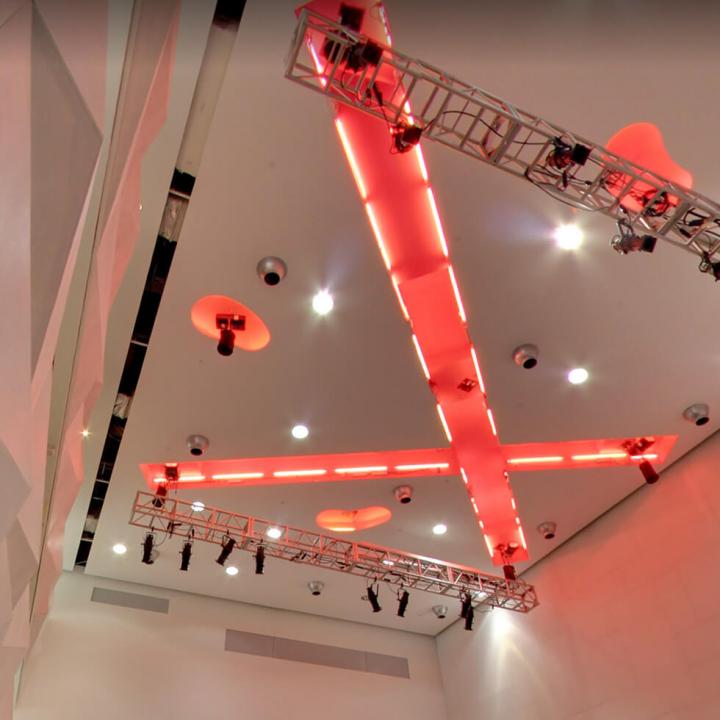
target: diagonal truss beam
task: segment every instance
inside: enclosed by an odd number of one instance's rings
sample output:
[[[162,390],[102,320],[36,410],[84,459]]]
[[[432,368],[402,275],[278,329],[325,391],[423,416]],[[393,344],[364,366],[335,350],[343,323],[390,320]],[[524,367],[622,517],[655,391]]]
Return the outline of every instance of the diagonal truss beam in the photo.
[[[159,502],[152,493],[138,492],[133,505],[130,524],[154,532],[161,532],[189,537],[193,540],[223,545],[230,537],[236,542],[235,548],[254,553],[262,546],[266,557],[329,569],[365,578],[370,582],[382,581],[392,586],[422,591],[459,599],[469,592],[476,603],[527,613],[539,604],[534,587],[521,580],[510,580],[486,574],[474,568],[445,562],[367,543],[354,542],[284,525],[277,525],[266,520],[214,508],[194,509],[192,504],[172,497]],[[282,530],[280,538],[271,538],[266,534],[270,527]]]
[[[582,209],[600,212],[631,227],[638,235],[651,235],[700,256],[702,271],[709,272],[711,263],[720,261],[720,204],[636,164],[579,135],[521,109],[442,70],[393,49],[387,39],[365,30],[365,34],[356,33],[311,9],[312,2],[300,14],[286,65],[286,77],[336,102],[393,126],[410,123],[422,128],[422,136],[537,185],[545,191]],[[580,144],[590,151],[584,165],[574,164],[570,173],[551,166],[546,160],[559,141],[570,148]],[[366,46],[369,40],[378,48],[377,62],[360,63],[358,71],[348,71],[348,58]],[[317,49],[327,47],[334,49],[328,58]]]

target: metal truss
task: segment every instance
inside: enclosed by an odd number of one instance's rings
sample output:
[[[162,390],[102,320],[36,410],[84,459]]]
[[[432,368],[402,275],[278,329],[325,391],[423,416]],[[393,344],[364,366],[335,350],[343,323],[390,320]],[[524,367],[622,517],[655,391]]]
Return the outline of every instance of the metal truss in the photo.
[[[616,220],[621,231],[630,228],[639,237],[650,235],[690,251],[701,258],[700,269],[720,277],[720,249],[720,205],[649,170],[635,164],[574,133],[520,109],[503,100],[430,65],[374,41],[306,8],[301,12],[288,55],[285,77],[387,123],[392,134],[409,128],[420,128],[422,137],[440,143],[530,182],[549,194],[577,208],[602,213]],[[566,153],[562,162],[553,162],[553,153]],[[580,156],[569,157],[575,147],[580,147]]]
[[[140,490],[136,495],[129,524],[149,530],[221,545],[231,538],[236,542],[235,548],[252,552],[263,546],[265,556],[342,572],[366,578],[370,582],[383,582],[406,589],[413,589],[459,599],[469,592],[478,604],[526,613],[539,605],[534,587],[521,580],[511,580],[486,574],[476,569],[419,556],[388,548],[336,538],[244,515],[207,507],[199,511],[193,509],[193,503],[169,497],[162,498]],[[277,539],[270,538],[266,533],[270,527],[282,529],[282,536]]]

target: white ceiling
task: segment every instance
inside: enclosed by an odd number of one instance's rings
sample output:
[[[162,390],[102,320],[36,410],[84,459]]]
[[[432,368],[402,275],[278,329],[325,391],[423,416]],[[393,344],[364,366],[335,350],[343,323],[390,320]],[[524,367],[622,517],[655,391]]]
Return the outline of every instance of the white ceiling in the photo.
[[[241,575],[229,579],[213,561],[218,548],[196,545],[189,573],[178,572],[180,541],[168,541],[153,567],[139,563],[140,530],[127,526],[132,497],[143,485],[137,463],[186,458],[185,437],[194,432],[209,436],[211,458],[443,446],[445,440],[397,304],[331,124],[331,112],[324,99],[283,79],[283,62],[294,26],[293,2],[248,1],[87,568],[93,574],[434,634],[445,626],[430,614],[436,597],[414,592],[407,618],[401,621],[390,607],[375,616],[361,600],[362,580],[269,560],[264,577],[253,576],[250,556],[241,557]],[[699,400],[720,408],[720,387],[711,381],[720,365],[720,340],[715,329],[720,287],[698,272],[694,257],[660,243],[653,255],[622,257],[609,250],[612,222],[603,217],[576,215],[586,234],[585,245],[574,254],[555,249],[551,237],[554,224],[573,218],[573,212],[530,186],[442,147],[426,146],[428,164],[503,443],[679,433],[675,459],[716,430],[716,420],[699,430],[679,417],[686,406]],[[697,190],[720,198],[720,178],[715,164],[720,79],[701,70],[716,49],[702,40],[705,27],[686,2],[677,18],[656,2],[563,2],[496,4],[386,2],[396,47],[601,143],[630,122],[645,120],[658,124],[675,159],[695,173]],[[458,478],[416,480],[414,503],[400,507],[392,497],[393,480],[264,488],[183,491],[182,497],[310,529],[319,509],[385,504],[395,513],[391,523],[359,535],[363,540],[493,570]],[[642,484],[636,469],[513,473],[511,479],[535,562]],[[273,336],[266,350],[224,358],[190,325],[191,304],[205,294],[227,294],[248,305],[264,319]],[[256,279],[255,264],[265,255],[281,255],[290,267],[287,279],[275,289]],[[511,362],[511,349],[524,341],[538,344],[542,359],[536,371],[522,371]],[[335,311],[324,319],[312,315],[309,299],[322,286],[335,293]],[[583,387],[568,386],[563,374],[578,364],[588,368],[592,379]],[[558,539],[548,544],[533,529],[544,519],[558,522]],[[288,433],[297,421],[310,426],[311,438],[298,443]],[[312,599],[304,584],[315,577],[326,582],[326,594]],[[109,550],[116,541],[127,542],[131,553],[118,559]],[[447,536],[435,538],[429,529],[440,520],[450,527]]]

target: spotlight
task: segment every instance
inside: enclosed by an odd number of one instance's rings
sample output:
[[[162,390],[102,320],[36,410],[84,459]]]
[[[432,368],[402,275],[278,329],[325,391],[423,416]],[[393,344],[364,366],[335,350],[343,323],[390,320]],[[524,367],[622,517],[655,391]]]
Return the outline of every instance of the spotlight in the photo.
[[[621,445],[630,456],[641,456],[652,446],[654,441],[650,438],[642,438],[628,440]],[[649,484],[653,484],[658,481],[659,475],[648,460],[644,460],[637,465],[645,480]]]
[[[367,590],[367,598],[371,606],[374,613],[380,612],[382,609],[378,601],[379,585],[376,584],[374,589],[372,585],[368,585]]]
[[[546,164],[552,168],[561,171],[567,170],[571,165],[576,164],[582,166],[586,163],[591,151],[590,148],[580,144],[570,145],[566,143],[560,138],[555,138],[553,141],[554,148],[548,155],[546,159]]]
[[[474,613],[475,612],[471,604],[465,617],[464,629],[467,631],[472,631],[473,627]]]
[[[503,565],[503,570],[504,576],[507,581],[515,581],[517,578],[516,574],[516,570],[514,566],[510,564]]]
[[[525,369],[532,369],[538,365],[539,350],[537,346],[533,344],[526,343],[519,346],[514,350],[512,356],[515,364]]]
[[[434,605],[431,610],[438,619],[445,619],[447,615],[448,611],[448,607],[445,605]]]
[[[699,266],[700,271],[704,273],[712,274],[716,281],[720,280],[720,261],[711,262],[710,256],[706,253],[700,263]]]
[[[147,564],[153,564],[156,556],[154,548],[155,538],[154,533],[148,532],[145,537],[142,546],[143,550],[142,555],[142,563]]]
[[[168,490],[166,484],[159,484],[156,490],[155,496],[152,501],[153,507],[160,509],[164,507],[167,494]]]
[[[555,538],[557,529],[557,524],[553,521],[545,521],[538,525],[537,530],[542,536],[545,540],[551,540]]]
[[[683,411],[683,418],[697,426],[703,426],[709,422],[709,406],[704,403],[694,403]]]
[[[236,543],[235,539],[226,535],[226,538],[222,544],[222,549],[216,561],[219,565],[223,566],[232,552]]]
[[[394,147],[397,152],[402,154],[410,151],[419,143],[422,133],[422,128],[415,125],[410,125],[401,120],[392,130]]]
[[[655,470],[649,461],[646,460],[641,462],[638,466],[647,484],[652,484],[656,483],[659,479],[659,474]]]
[[[237,314],[219,313],[216,316],[216,328],[220,331],[217,352],[223,356],[229,356],[233,353],[235,341],[235,331],[244,331],[246,318],[242,315]]]
[[[626,220],[622,219],[617,222],[618,234],[612,238],[610,243],[612,248],[617,252],[621,254],[628,254],[632,252],[642,252],[653,253],[658,239],[650,235],[639,235],[635,233],[629,223]]]
[[[261,544],[257,549],[255,556],[255,574],[264,574],[265,550]]]
[[[408,605],[409,599],[409,593],[407,590],[403,590],[399,597],[399,602],[397,614],[400,617],[404,617]]]
[[[461,601],[461,609],[460,618],[466,619],[468,614],[472,609],[472,596],[467,592],[462,595]]]
[[[184,544],[180,554],[181,554],[181,560],[180,571],[186,571],[188,570],[192,553],[192,542],[188,540]]]

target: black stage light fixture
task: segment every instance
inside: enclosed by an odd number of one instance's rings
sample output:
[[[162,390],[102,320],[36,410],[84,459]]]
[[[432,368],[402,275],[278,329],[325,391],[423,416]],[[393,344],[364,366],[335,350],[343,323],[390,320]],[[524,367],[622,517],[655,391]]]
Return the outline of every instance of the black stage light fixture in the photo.
[[[586,163],[591,151],[589,147],[580,144],[570,145],[558,137],[553,140],[554,149],[546,156],[546,164],[555,170],[564,171],[574,164],[582,166]]]
[[[461,609],[460,618],[466,619],[470,611],[472,611],[472,596],[468,593],[464,593],[461,599]]]
[[[474,613],[474,609],[471,604],[468,609],[464,619],[465,619],[464,628],[467,631],[472,631],[473,627]]]
[[[147,564],[153,564],[155,558],[154,555],[154,547],[155,537],[153,533],[149,532],[145,537],[142,546],[142,563]]]
[[[611,247],[617,252],[624,254],[628,254],[632,252],[642,252],[653,253],[658,239],[651,235],[639,235],[634,232],[630,224],[626,220],[621,220],[617,222],[618,234],[611,239]]]
[[[422,128],[415,125],[410,125],[402,121],[394,127],[392,132],[393,136],[393,143],[395,150],[399,153],[406,153],[413,149],[420,141],[422,134]]]
[[[229,356],[233,353],[235,341],[235,331],[245,331],[246,318],[242,315],[229,313],[218,313],[216,316],[216,328],[220,331],[217,352],[223,356]]]
[[[216,561],[219,565],[223,566],[232,552],[236,543],[236,541],[231,537],[226,537],[222,545],[222,549]]]
[[[652,484],[656,483],[659,479],[659,474],[655,470],[649,461],[645,460],[638,464],[638,466],[647,484]]]
[[[507,581],[514,581],[517,579],[516,574],[516,570],[514,566],[510,564],[503,564],[503,570],[504,576]]]
[[[710,274],[714,277],[716,281],[720,280],[720,261],[712,261],[708,253],[704,253],[703,257],[699,265],[700,272]]]
[[[376,584],[374,589],[372,585],[368,585],[367,590],[367,598],[371,606],[374,613],[380,612],[382,609],[379,603],[378,596],[379,590],[379,586]]]
[[[184,544],[180,554],[181,554],[181,562],[180,571],[186,571],[188,570],[192,553],[192,542],[186,541]]]
[[[257,549],[255,556],[255,574],[264,574],[265,549],[261,544]]]
[[[409,593],[407,590],[403,590],[399,597],[399,602],[397,614],[400,617],[404,617],[408,605],[409,599]]]
[[[154,507],[161,510],[164,506],[168,491],[166,484],[160,484],[156,489],[155,496],[152,501],[153,508]]]

